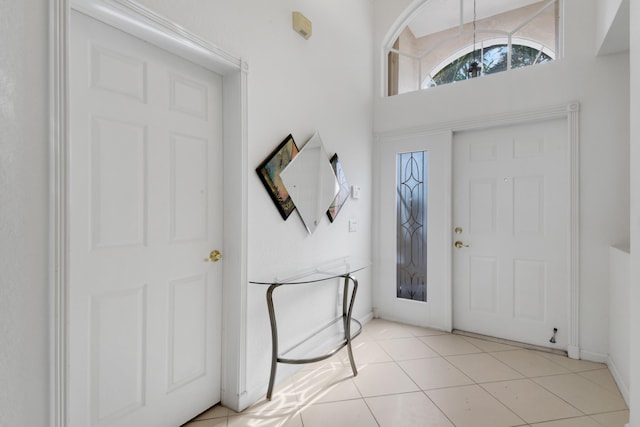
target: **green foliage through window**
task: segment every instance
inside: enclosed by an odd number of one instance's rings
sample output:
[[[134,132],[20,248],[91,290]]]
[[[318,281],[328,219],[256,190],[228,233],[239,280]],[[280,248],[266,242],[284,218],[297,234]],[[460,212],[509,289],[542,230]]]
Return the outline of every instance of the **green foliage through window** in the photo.
[[[454,82],[468,79],[468,71],[471,64],[475,61],[481,63],[481,74],[486,75],[506,71],[508,67],[508,44],[497,44],[470,52],[458,58],[443,68],[430,79],[426,80],[422,87],[432,87]],[[540,50],[528,46],[512,44],[511,68],[514,69],[536,64],[548,62],[554,59]]]

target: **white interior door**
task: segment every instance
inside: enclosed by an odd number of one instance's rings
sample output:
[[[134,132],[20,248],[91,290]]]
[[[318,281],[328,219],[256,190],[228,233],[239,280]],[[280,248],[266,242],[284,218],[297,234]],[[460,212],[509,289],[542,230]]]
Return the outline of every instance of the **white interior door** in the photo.
[[[463,247],[453,249],[453,278],[454,328],[466,331],[543,346],[568,349],[568,310],[570,259],[570,192],[567,119],[558,119],[539,122],[464,132],[454,134],[454,177],[453,228],[459,228],[458,233],[452,232],[453,240],[462,242]],[[558,329],[556,344],[550,343],[554,327]]]
[[[222,89],[220,76],[76,12],[71,15],[70,49],[69,282],[69,425],[73,427],[100,426],[159,426],[176,427],[220,400],[221,287],[222,263],[203,262],[213,249],[222,249],[222,109]]]
[[[380,275],[374,305],[380,317],[412,324],[451,331],[451,238],[449,233],[451,220],[451,132],[430,134],[421,134],[398,137],[383,143],[380,148],[380,165],[379,170],[381,194],[379,209],[380,221],[380,239],[378,247]],[[426,173],[422,173],[416,169],[410,171],[413,160],[409,157],[409,163],[398,164],[399,153],[425,153]],[[416,202],[422,191],[426,191],[426,201]],[[417,234],[423,242],[409,241]],[[397,174],[402,168],[406,172],[402,178]],[[404,246],[405,250],[399,251],[399,246]],[[399,180],[404,182],[399,189]]]

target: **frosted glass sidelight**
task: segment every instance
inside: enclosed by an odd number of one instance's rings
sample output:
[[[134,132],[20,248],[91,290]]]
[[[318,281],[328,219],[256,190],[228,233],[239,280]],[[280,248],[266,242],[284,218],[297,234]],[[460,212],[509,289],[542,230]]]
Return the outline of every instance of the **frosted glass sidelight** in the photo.
[[[397,215],[396,220],[397,234],[397,298],[427,302],[427,218],[428,202],[427,163],[428,155],[426,151],[419,152],[401,153],[397,155]]]

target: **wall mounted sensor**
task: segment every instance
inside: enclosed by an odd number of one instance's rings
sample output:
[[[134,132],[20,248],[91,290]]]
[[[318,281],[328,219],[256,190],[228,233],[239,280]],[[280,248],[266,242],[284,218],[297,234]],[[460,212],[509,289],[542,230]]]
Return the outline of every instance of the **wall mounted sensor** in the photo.
[[[293,29],[305,39],[309,39],[312,34],[312,22],[308,19],[301,13],[295,10],[292,14],[292,23]]]

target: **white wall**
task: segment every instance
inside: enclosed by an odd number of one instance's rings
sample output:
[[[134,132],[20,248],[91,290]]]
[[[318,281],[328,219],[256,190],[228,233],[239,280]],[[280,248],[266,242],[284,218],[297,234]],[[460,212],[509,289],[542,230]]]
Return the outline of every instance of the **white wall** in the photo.
[[[565,0],[565,58],[559,61],[431,89],[388,98],[376,97],[374,109],[374,131],[381,132],[405,128],[426,127],[448,122],[540,108],[577,101],[581,104],[580,121],[581,251],[580,266],[581,287],[580,310],[580,345],[583,357],[605,361],[608,353],[608,246],[627,241],[629,232],[628,167],[629,118],[628,114],[629,88],[628,54],[623,54],[595,57],[595,37],[596,3],[577,0]],[[374,43],[378,46],[376,62],[382,64],[382,42],[391,25],[409,1],[379,0],[375,4],[375,24]],[[380,87],[381,80],[379,70],[375,82]]]
[[[631,130],[630,159],[631,173],[631,255],[630,290],[631,294],[630,303],[630,335],[631,385],[630,408],[631,412],[630,427],[640,427],[640,285],[640,166],[640,121],[636,118],[640,117],[640,77],[634,72],[631,76],[631,100],[630,104]],[[640,6],[636,0],[630,4],[630,20],[632,24],[630,28],[630,66],[634,69],[640,68],[640,23]]]
[[[624,0],[597,0],[598,7],[597,8],[596,44],[597,47],[601,46],[610,30],[613,22],[616,17],[617,12]]]
[[[629,24],[628,17],[630,0],[598,0],[596,38],[596,46],[599,54],[607,54],[628,51],[629,45]]]
[[[609,251],[609,264],[610,268],[609,279],[610,288],[609,297],[609,356],[607,364],[626,402],[629,403],[630,375],[630,309],[630,263],[629,249],[628,245],[612,246]]]
[[[48,272],[48,165],[47,26],[48,17],[47,2],[43,0],[33,0],[26,2],[0,2],[0,384],[0,427],[10,427],[22,425],[45,426],[48,422],[49,388]]]
[[[280,0],[274,1],[250,0],[205,2],[199,1],[143,0],[148,7],[245,60],[249,65],[248,84],[249,130],[249,229],[248,280],[283,270],[290,270],[344,255],[370,257],[371,239],[371,148],[373,72],[371,34],[371,5],[369,0],[343,1]],[[253,170],[290,132],[300,147],[316,132],[320,133],[329,154],[338,153],[348,181],[362,187],[362,198],[348,201],[333,224],[325,217],[313,235],[308,235],[295,211],[285,223]],[[330,285],[320,292],[299,291],[276,290],[276,304],[282,309],[278,312],[282,341],[289,342],[302,335],[305,329],[332,318],[335,313],[335,287]],[[248,328],[247,391],[251,401],[265,391],[268,378],[271,340],[265,300],[265,286],[248,285]],[[361,285],[354,314],[360,318],[371,312],[370,271],[364,271],[359,277]],[[313,36],[306,41],[291,29],[291,12],[299,10],[313,22]],[[348,218],[357,218],[359,230],[353,234],[348,232]],[[295,305],[306,302],[314,303],[295,310]],[[278,372],[289,372],[281,364]]]

